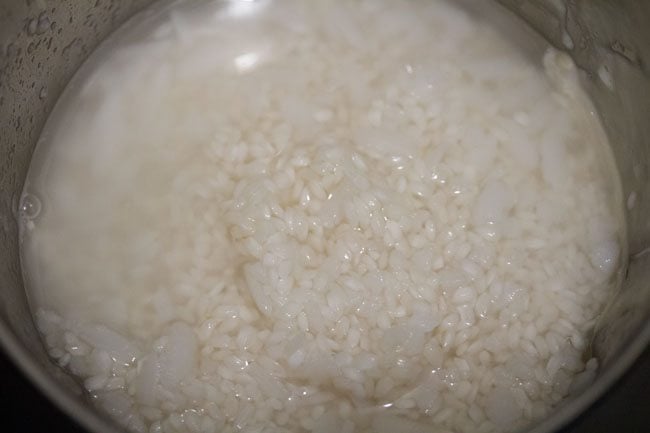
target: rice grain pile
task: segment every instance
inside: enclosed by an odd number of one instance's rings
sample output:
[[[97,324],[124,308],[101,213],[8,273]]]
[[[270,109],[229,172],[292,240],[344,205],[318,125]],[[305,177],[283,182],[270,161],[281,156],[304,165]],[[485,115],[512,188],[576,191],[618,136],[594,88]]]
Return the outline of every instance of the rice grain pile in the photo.
[[[526,57],[494,29],[449,1],[244,1],[179,3],[142,15],[95,55],[73,82],[48,125],[30,172],[22,203],[43,203],[41,212],[23,215],[23,262],[37,324],[52,358],[81,380],[96,405],[133,432],[256,432],[373,433],[496,432],[515,430],[547,414],[565,395],[586,385],[598,367],[596,359],[582,359],[596,318],[615,288],[625,249],[619,184],[599,121],[578,85],[576,69],[567,57],[550,49],[539,64]]]

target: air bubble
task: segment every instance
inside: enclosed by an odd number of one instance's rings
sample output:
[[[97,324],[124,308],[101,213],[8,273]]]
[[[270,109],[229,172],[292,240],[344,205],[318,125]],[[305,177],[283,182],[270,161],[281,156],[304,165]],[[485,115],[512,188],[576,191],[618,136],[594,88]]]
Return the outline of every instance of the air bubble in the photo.
[[[20,216],[27,219],[32,219],[37,218],[41,211],[42,205],[40,199],[34,195],[30,194],[25,194],[22,198],[20,202],[19,211]]]

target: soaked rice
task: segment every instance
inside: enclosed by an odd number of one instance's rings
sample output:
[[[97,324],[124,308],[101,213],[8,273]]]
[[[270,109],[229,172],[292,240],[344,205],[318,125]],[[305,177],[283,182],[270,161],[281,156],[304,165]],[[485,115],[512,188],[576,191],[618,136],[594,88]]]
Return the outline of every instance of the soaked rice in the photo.
[[[30,171],[23,201],[22,226],[23,263],[35,318],[51,356],[81,381],[96,405],[133,432],[509,432],[544,416],[570,392],[578,390],[596,373],[597,360],[583,358],[594,322],[614,288],[625,251],[620,188],[600,123],[578,85],[576,67],[563,55],[549,49],[540,65],[524,55],[491,26],[447,1],[239,1],[176,4],[143,14],[100,50],[75,78],[47,126]]]

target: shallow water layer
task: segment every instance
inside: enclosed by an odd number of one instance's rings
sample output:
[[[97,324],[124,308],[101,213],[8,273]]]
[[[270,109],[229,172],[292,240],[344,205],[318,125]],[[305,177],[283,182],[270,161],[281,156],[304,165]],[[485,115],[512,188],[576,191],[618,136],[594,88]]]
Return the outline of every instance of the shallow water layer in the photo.
[[[588,383],[599,362],[583,357],[596,319],[616,287],[625,251],[620,186],[602,128],[579,84],[575,67],[567,57],[553,50],[533,60],[491,25],[450,1],[245,1],[170,2],[137,17],[94,54],[72,82],[49,121],[35,154],[20,206],[23,266],[33,313],[51,356],[81,380],[97,405],[133,431],[471,432],[512,431],[545,415],[568,394]]]

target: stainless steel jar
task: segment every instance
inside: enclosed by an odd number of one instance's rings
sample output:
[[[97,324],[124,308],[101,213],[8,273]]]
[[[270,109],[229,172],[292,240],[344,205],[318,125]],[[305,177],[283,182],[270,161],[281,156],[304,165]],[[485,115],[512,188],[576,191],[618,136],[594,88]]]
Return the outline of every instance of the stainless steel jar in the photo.
[[[630,260],[623,286],[615,301],[602,317],[592,347],[602,363],[596,381],[584,392],[570,398],[550,416],[531,429],[535,433],[555,431],[575,417],[605,392],[628,368],[650,342],[650,253],[645,253],[650,247],[650,29],[650,2],[634,0],[499,0],[502,4],[552,44],[567,51],[584,72],[584,83],[599,112],[613,147],[628,204],[627,214]],[[67,0],[3,0],[0,4],[0,241],[0,342],[4,349],[42,391],[82,425],[93,432],[114,432],[118,429],[107,419],[90,407],[77,383],[49,361],[32,321],[22,283],[18,254],[17,203],[30,159],[43,125],[65,85],[83,61],[106,36],[131,16],[148,5],[153,0],[98,0],[94,2]]]

